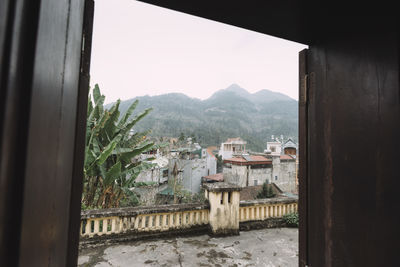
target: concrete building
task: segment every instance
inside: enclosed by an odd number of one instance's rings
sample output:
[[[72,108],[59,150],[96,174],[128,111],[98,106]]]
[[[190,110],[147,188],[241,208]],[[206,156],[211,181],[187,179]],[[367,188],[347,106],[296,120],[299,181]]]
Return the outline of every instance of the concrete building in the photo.
[[[217,160],[215,156],[207,149],[200,149],[198,145],[194,147],[196,149],[182,148],[178,151],[174,151],[173,158],[169,159],[168,167],[169,171],[169,176],[172,180],[172,171],[176,162],[179,171],[179,182],[183,187],[186,190],[192,193],[200,193],[202,177],[216,174],[217,166]]]
[[[290,155],[297,155],[297,151],[298,147],[296,143],[294,142],[292,138],[288,138],[285,142],[283,135],[282,134],[280,138],[275,138],[273,134],[271,137],[271,141],[267,141],[267,147],[264,151],[264,153],[267,153],[273,155],[281,155],[285,154]]]
[[[247,142],[243,140],[239,137],[235,138],[231,138],[227,139],[223,144],[222,142],[219,153],[222,157],[222,159],[226,159],[231,158],[235,155],[238,154],[246,153],[246,146]]]
[[[225,182],[231,183],[241,187],[256,186],[265,183],[274,183],[285,192],[296,192],[296,161],[294,156],[288,155],[269,155],[271,156],[251,155],[248,154],[224,160],[223,175]]]
[[[263,151],[266,153],[270,153],[272,155],[280,155],[282,152],[282,143],[278,138],[274,138],[274,136],[272,136],[272,141],[267,142],[267,146],[266,150]]]
[[[135,181],[138,182],[154,182],[158,184],[162,184],[167,182],[168,180],[168,158],[164,156],[158,156],[157,158],[153,160],[148,162],[149,163],[153,163],[156,165],[150,169],[145,170],[141,172],[138,176]]]
[[[213,175],[217,173],[217,159],[213,153],[214,148],[217,148],[215,147],[208,147],[207,149],[203,149],[203,158],[207,159],[206,160],[207,171],[207,175]]]
[[[265,182],[270,183],[272,175],[272,160],[262,156],[246,155],[241,156],[228,159],[224,160],[224,165],[223,169],[224,181],[230,183],[243,187],[252,186],[264,183]]]

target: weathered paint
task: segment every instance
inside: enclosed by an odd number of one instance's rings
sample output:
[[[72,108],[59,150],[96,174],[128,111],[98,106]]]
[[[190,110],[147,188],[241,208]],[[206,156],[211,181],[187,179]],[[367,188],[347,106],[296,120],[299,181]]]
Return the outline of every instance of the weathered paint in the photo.
[[[231,192],[208,192],[208,199],[210,203],[210,224],[213,234],[221,235],[230,234],[239,234],[239,209],[240,195],[239,191],[233,191]],[[228,202],[228,200],[230,193],[230,198]]]

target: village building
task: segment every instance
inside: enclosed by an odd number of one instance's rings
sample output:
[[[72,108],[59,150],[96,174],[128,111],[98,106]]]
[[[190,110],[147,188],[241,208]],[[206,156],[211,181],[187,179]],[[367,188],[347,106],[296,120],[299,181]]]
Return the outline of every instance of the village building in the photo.
[[[211,147],[207,147],[206,149],[203,149],[203,156],[206,160],[207,170],[207,175],[213,175],[217,173],[217,159],[214,151],[218,148],[214,146]]]
[[[280,155],[282,152],[282,144],[283,136],[281,136],[281,140],[278,139],[280,138],[274,138],[274,135],[271,136],[271,141],[267,142],[267,147],[264,151],[264,153],[268,153],[272,155]]]
[[[270,183],[272,175],[272,160],[268,158],[262,156],[248,155],[248,154],[231,158],[224,160],[224,165],[223,169],[224,181],[230,183],[237,185],[241,187],[253,186],[264,183]]]
[[[207,149],[203,149],[199,148],[201,149],[181,151],[180,157],[176,157],[169,160],[169,171],[171,179],[172,177],[172,171],[176,162],[179,172],[178,179],[184,190],[188,191],[192,193],[200,193],[201,187],[202,177],[216,174],[217,160],[215,156],[207,151]]]
[[[241,187],[256,186],[265,183],[269,184],[272,183],[276,184],[282,191],[292,193],[297,192],[296,181],[296,158],[290,155],[257,155],[243,154],[245,155],[238,156],[224,160],[223,175],[224,181],[230,183],[237,185]]]
[[[273,134],[271,137],[271,141],[267,141],[267,147],[264,151],[264,153],[267,153],[273,155],[280,155],[284,154],[293,155],[297,155],[297,150],[298,146],[297,145],[293,140],[292,138],[288,138],[285,142],[283,135],[280,136],[280,138],[275,138]]]
[[[224,180],[223,173],[218,173],[216,174],[204,176],[202,178],[202,185],[206,184],[207,183],[223,182]]]
[[[145,163],[150,164],[154,164],[154,166],[153,167],[146,170],[141,171],[140,173],[135,180],[136,183],[141,182],[147,183],[154,182],[152,183],[162,184],[167,182],[168,180],[168,163],[169,161],[167,157],[163,156],[158,156],[153,160],[149,161],[145,161]]]
[[[296,143],[290,138],[289,139],[285,141],[282,145],[283,150],[283,154],[290,155],[297,155],[297,151],[298,147]]]
[[[221,144],[220,148],[219,155],[222,156],[222,159],[226,159],[231,158],[235,155],[239,155],[241,154],[246,153],[246,146],[247,142],[243,140],[239,137],[235,138],[231,138],[227,139],[224,143]]]

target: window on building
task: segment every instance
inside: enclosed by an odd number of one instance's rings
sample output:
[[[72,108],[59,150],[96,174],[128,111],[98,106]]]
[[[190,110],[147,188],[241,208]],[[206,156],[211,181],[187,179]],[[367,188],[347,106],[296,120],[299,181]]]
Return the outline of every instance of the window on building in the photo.
[[[168,169],[164,170],[163,171],[162,173],[163,177],[168,177]]]
[[[228,192],[228,203],[231,203],[231,196],[232,192]]]
[[[223,204],[223,197],[224,193],[221,193],[221,197],[220,204]]]
[[[278,178],[278,176],[275,176],[275,180],[279,179]]]
[[[273,145],[271,148],[271,152],[276,152],[276,149]]]
[[[257,186],[258,184],[258,180],[254,180],[254,186]]]

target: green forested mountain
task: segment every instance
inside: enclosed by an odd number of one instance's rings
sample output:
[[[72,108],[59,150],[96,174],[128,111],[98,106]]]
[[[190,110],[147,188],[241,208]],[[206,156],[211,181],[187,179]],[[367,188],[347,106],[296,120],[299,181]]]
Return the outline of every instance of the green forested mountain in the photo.
[[[137,124],[137,130],[152,129],[151,136],[158,137],[178,137],[182,133],[186,136],[194,136],[201,146],[218,145],[230,137],[241,137],[248,142],[248,148],[254,151],[263,151],[266,146],[266,142],[271,135],[292,137],[297,141],[298,129],[298,107],[297,101],[285,95],[267,90],[262,90],[253,94],[234,84],[227,88],[218,91],[208,99],[204,100],[195,99],[179,93],[173,93],[156,96],[144,96],[120,102],[121,115],[135,99],[139,99],[139,104],[137,108],[137,112],[149,107],[154,109],[149,115]]]

